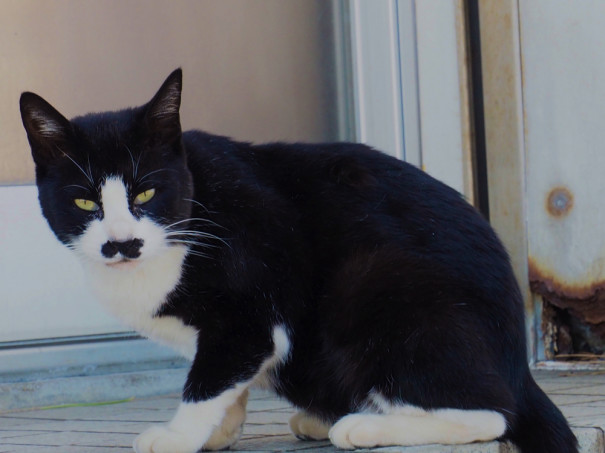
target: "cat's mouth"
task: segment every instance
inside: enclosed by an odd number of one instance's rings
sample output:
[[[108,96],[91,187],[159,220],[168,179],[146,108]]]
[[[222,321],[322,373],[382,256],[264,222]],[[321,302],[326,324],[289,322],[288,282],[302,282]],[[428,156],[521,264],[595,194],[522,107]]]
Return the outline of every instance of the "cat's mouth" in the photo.
[[[132,269],[136,267],[139,263],[139,261],[135,259],[130,259],[124,258],[119,261],[107,263],[106,262],[106,266],[117,269]]]

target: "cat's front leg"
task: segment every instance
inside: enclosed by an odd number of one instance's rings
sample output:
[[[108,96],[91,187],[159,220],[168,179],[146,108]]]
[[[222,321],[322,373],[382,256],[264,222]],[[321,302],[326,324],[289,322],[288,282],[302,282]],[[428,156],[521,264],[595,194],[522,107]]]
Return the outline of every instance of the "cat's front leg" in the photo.
[[[249,322],[238,329],[238,325],[232,322],[231,326],[235,332],[244,332],[241,336],[230,335],[226,336],[208,335],[198,340],[198,351],[194,359],[183,393],[183,399],[173,419],[168,424],[152,427],[136,438],[133,446],[137,453],[195,453],[203,447],[213,448],[226,447],[238,439],[241,425],[245,417],[246,390],[258,376],[285,359],[289,350],[289,342],[285,329],[280,326],[273,329],[273,336],[261,335],[268,330],[253,325]]]
[[[167,425],[159,425],[151,427],[136,438],[133,445],[135,452],[140,453],[195,453],[203,447],[211,449],[225,448],[235,442],[239,437],[241,424],[245,415],[245,409],[241,408],[247,394],[247,385],[239,384],[215,397],[207,400],[195,402],[182,402],[172,420]],[[221,430],[222,423],[228,423],[226,430]],[[235,416],[236,420],[229,416]]]
[[[204,445],[204,450],[220,450],[225,449],[237,442],[241,436],[246,416],[246,407],[249,393],[247,388],[238,398],[235,404],[228,407],[224,418],[220,425],[213,432],[209,440]]]

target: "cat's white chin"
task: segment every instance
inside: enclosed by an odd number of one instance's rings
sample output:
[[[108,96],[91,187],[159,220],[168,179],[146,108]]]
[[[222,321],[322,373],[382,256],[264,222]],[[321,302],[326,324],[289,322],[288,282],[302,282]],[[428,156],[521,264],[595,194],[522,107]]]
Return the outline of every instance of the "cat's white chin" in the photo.
[[[112,268],[121,270],[132,269],[136,268],[140,263],[140,261],[138,260],[121,260],[121,261],[106,263],[106,266]]]

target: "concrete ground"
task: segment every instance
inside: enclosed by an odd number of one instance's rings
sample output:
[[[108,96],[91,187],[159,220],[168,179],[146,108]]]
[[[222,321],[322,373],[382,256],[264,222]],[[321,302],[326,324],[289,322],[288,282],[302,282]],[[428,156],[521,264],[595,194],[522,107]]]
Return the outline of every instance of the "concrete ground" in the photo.
[[[152,423],[160,423],[170,420],[179,402],[179,395],[172,394],[161,396],[137,399],[115,404],[78,406],[6,412],[0,412],[0,453],[45,453],[49,452],[68,453],[89,453],[130,452],[133,438]],[[538,382],[565,414],[579,439],[582,453],[605,453],[605,371],[568,372],[556,371],[538,371],[534,373]],[[307,451],[315,453],[336,451],[328,442],[305,442],[297,440],[290,432],[287,423],[294,410],[289,404],[266,393],[252,392],[248,408],[248,417],[241,440],[233,447],[232,451],[282,452]],[[508,445],[492,442],[460,446],[431,445],[420,447],[393,447],[370,450],[384,452],[421,453],[433,452],[448,453],[512,453],[517,451]]]

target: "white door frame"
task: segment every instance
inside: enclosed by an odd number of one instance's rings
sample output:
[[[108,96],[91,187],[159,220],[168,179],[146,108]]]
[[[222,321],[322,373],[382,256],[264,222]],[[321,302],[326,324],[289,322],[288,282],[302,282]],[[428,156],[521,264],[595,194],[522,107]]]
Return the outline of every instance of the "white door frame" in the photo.
[[[418,166],[462,193],[471,201],[473,197],[469,131],[468,100],[466,73],[462,2],[458,0],[447,1],[383,0],[379,2],[352,0],[349,4],[355,116],[357,140]]]

